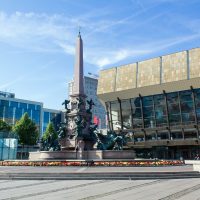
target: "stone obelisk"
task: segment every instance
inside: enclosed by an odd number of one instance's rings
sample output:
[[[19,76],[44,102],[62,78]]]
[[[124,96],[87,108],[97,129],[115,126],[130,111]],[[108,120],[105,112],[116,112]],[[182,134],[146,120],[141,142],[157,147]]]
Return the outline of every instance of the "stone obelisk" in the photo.
[[[70,95],[70,108],[72,109],[67,109],[66,116],[66,126],[67,132],[66,143],[65,148],[63,145],[63,149],[75,149],[78,151],[90,150],[93,149],[94,142],[92,137],[91,130],[91,125],[92,117],[91,108],[86,110],[86,96],[84,93],[84,89],[83,56],[83,43],[80,32],[79,32],[76,43],[76,52],[75,56],[74,73],[74,82],[72,95]]]
[[[79,31],[78,37],[76,43],[75,61],[74,72],[74,82],[73,91],[73,95],[80,96],[85,96],[84,93],[84,88],[83,73],[83,43],[80,32]]]

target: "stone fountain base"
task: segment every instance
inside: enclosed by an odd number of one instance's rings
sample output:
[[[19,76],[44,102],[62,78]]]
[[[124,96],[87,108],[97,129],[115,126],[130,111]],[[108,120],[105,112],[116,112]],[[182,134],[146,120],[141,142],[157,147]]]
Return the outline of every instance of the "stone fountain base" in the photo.
[[[29,160],[33,161],[36,160],[74,160],[78,159],[91,160],[115,159],[119,160],[122,159],[133,159],[136,157],[135,152],[136,151],[130,150],[119,151],[115,150],[107,150],[103,151],[99,150],[92,150],[90,151],[50,151],[30,152],[29,155]]]

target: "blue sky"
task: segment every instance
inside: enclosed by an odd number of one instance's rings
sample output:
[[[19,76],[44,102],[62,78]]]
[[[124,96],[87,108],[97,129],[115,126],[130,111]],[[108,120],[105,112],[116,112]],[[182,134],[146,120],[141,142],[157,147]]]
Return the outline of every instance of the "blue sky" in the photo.
[[[196,47],[200,47],[200,0],[88,0],[0,0],[0,91],[15,92],[17,98],[33,100],[43,102],[45,107],[59,109],[63,100],[67,98],[67,84],[73,77],[74,55],[75,42],[78,32],[78,27],[81,26],[81,32],[84,44],[84,66],[85,76],[90,72],[98,75],[99,70],[163,55]]]

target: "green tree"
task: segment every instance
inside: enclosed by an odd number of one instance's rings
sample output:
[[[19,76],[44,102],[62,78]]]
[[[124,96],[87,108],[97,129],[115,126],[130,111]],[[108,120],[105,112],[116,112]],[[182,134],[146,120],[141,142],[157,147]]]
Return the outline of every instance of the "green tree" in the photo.
[[[44,133],[43,138],[42,136],[43,140],[47,140],[49,137],[50,135],[53,142],[55,140],[58,138],[58,135],[56,131],[52,122],[49,122],[47,126],[46,131]]]
[[[11,126],[7,123],[0,119],[0,131],[10,132],[12,128],[12,126]]]
[[[13,130],[17,135],[18,133],[19,139],[19,143],[23,145],[32,145],[36,144],[37,140],[39,136],[39,132],[38,132],[36,124],[29,118],[28,113],[25,113],[21,118],[15,125],[13,128]]]

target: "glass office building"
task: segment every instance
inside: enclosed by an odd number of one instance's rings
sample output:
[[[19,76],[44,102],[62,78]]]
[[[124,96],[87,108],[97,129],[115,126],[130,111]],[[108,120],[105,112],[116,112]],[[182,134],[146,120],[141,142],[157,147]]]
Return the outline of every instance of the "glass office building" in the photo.
[[[47,125],[49,122],[53,122],[56,129],[58,125],[61,121],[61,111],[58,110],[48,109],[43,108],[43,103],[39,102],[31,101],[21,99],[13,98],[16,96],[13,94],[9,95],[9,93],[6,94],[6,96],[1,94],[4,94],[4,92],[0,92],[0,118],[1,119],[6,122],[12,125],[13,125],[21,118],[24,113],[28,113],[29,117],[35,122],[40,133],[41,136],[46,129]]]
[[[47,127],[49,122],[52,122],[53,123],[56,130],[60,129],[59,128],[59,126],[61,122],[61,111],[57,110],[55,110],[44,108],[43,111],[43,124],[42,129],[43,127],[43,131],[44,133]]]
[[[138,156],[147,157],[170,158],[178,158],[182,157],[186,159],[190,159],[194,158],[196,154],[200,154],[200,48],[196,48],[189,50],[180,52],[130,64],[101,71],[98,89],[98,96],[104,104],[106,108],[109,128],[117,132],[123,132],[131,137],[127,147],[135,149]]]

